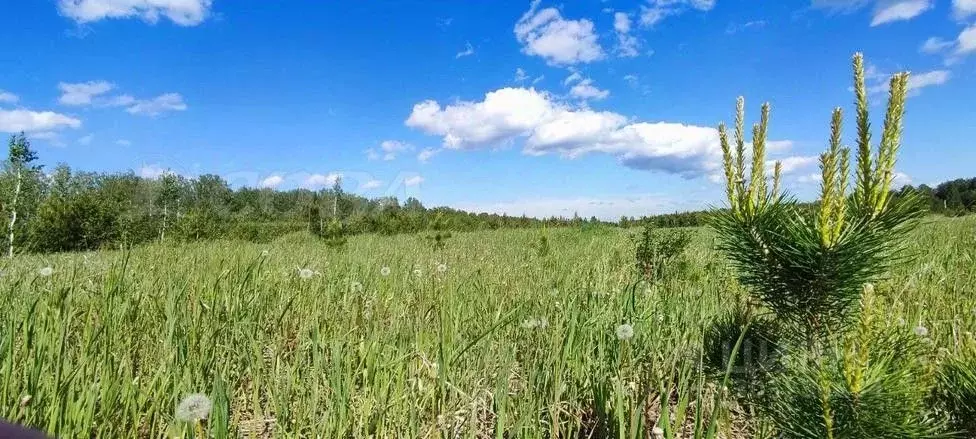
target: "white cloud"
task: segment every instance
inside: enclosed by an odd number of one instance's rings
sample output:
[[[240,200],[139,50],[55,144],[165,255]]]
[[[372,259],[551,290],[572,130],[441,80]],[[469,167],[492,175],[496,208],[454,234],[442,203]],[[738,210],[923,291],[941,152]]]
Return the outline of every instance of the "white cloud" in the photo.
[[[6,103],[13,104],[19,102],[19,97],[12,93],[0,89],[0,103]]]
[[[459,58],[468,56],[472,55],[476,52],[470,42],[466,42],[466,46],[464,50],[461,51],[456,54],[456,58]]]
[[[976,51],[976,23],[968,27],[961,32],[957,39],[956,54],[960,56],[969,54]]]
[[[443,108],[435,101],[429,100],[416,104],[406,122],[407,126],[420,129],[428,133],[443,136],[443,145],[450,149],[468,149],[494,144],[522,135],[546,120],[552,118],[554,109],[549,97],[546,93],[524,88],[503,88],[486,94],[485,99],[480,102],[471,102],[463,101]]]
[[[360,186],[360,190],[368,190],[377,189],[381,187],[383,183],[382,181],[374,179],[372,179],[367,181]]]
[[[206,19],[210,12],[213,0],[59,0],[59,10],[61,14],[80,23],[88,23],[110,18],[128,18],[137,17],[149,23],[157,23],[160,17],[165,17],[180,26],[191,26],[198,25]]]
[[[951,77],[951,73],[947,70],[937,70],[921,73],[911,73],[907,85],[909,96],[917,96],[923,88],[945,84]],[[877,95],[887,93],[889,89],[890,74],[879,72],[874,66],[869,65],[866,71],[867,82],[871,83],[867,87],[868,94]]]
[[[572,71],[572,73],[563,80],[563,85],[568,85],[581,80],[584,78],[582,74],[578,71]]]
[[[427,163],[432,157],[440,152],[440,149],[429,148],[425,148],[419,152],[417,156],[417,160],[422,163]]]
[[[781,163],[781,173],[784,175],[788,175],[793,174],[800,170],[807,168],[818,163],[820,157],[816,156],[794,156],[773,160],[768,160],[766,163],[767,171],[772,172],[777,161]]]
[[[50,131],[41,131],[39,132],[35,132],[30,135],[31,139],[48,140],[58,140],[59,138],[58,133]]]
[[[709,201],[702,199],[688,199],[676,200],[667,196],[654,194],[636,194],[634,195],[614,195],[603,197],[545,198],[524,199],[500,202],[478,203],[469,203],[457,206],[462,210],[478,213],[506,214],[512,216],[524,215],[536,218],[562,217],[570,218],[577,214],[585,219],[594,216],[603,220],[617,220],[623,215],[637,217],[679,211],[697,210],[707,207]]]
[[[514,82],[519,83],[521,83],[525,81],[529,78],[525,71],[525,70],[520,67],[518,68],[517,68],[515,73]]]
[[[259,182],[259,188],[266,188],[275,189],[284,182],[284,178],[279,175],[275,174],[267,177],[263,179]]]
[[[931,54],[941,53],[954,45],[953,41],[947,41],[937,37],[929,37],[923,44],[920,48],[920,52]]]
[[[686,11],[689,7],[699,11],[709,11],[715,7],[715,0],[648,0],[647,4],[641,6],[640,22],[642,26],[651,27],[657,24],[666,18],[670,16],[678,15]]]
[[[115,88],[114,84],[106,81],[99,80],[80,83],[69,83],[61,82],[58,86],[62,94],[59,99],[59,102],[64,105],[75,106],[92,105],[93,99],[107,93]]]
[[[615,31],[622,33],[629,33],[631,28],[631,20],[628,14],[621,12],[616,12],[614,15],[614,27]]]
[[[569,65],[592,62],[604,58],[604,52],[598,41],[598,37],[594,30],[593,22],[587,19],[571,20],[564,19],[558,9],[552,7],[539,10],[540,0],[534,0],[529,9],[516,24],[514,31],[516,38],[523,46],[522,51],[529,55],[540,56],[552,65]]]
[[[953,0],[953,8],[954,16],[958,19],[966,19],[971,15],[976,14],[976,0]]]
[[[892,185],[893,188],[900,188],[906,185],[912,184],[913,180],[908,174],[901,172],[896,171],[893,176]]]
[[[871,26],[876,26],[897,21],[911,20],[932,8],[934,0],[812,0],[812,7],[827,10],[838,13],[850,13],[858,10],[868,5],[873,5]]]
[[[80,120],[73,117],[49,111],[44,111],[40,112],[23,109],[9,110],[4,110],[0,109],[0,132],[17,133],[22,131],[29,132],[49,131],[67,128],[79,128],[82,124]]]
[[[764,27],[768,23],[764,20],[756,20],[752,21],[749,21],[743,24],[730,23],[726,30],[726,34],[732,35],[752,28],[760,28]]]
[[[913,74],[909,77],[908,86],[907,85],[909,91],[918,91],[926,87],[937,85],[941,85],[945,83],[949,80],[951,75],[949,71],[945,70],[937,70],[918,74]]]
[[[909,20],[923,13],[931,7],[931,0],[898,0],[886,2],[879,1],[870,26],[875,26],[896,21]]]
[[[444,147],[461,150],[493,147],[524,138],[523,152],[530,155],[557,154],[571,158],[591,153],[603,153],[615,157],[624,165],[635,169],[658,170],[690,177],[700,176],[720,168],[721,154],[717,132],[714,128],[666,122],[635,122],[620,114],[573,107],[556,101],[548,93],[524,88],[504,88],[487,93],[481,102],[461,101],[445,107],[434,101],[426,101],[416,104],[406,122],[408,126],[442,137]]]
[[[570,89],[570,94],[575,97],[585,100],[589,99],[600,100],[604,99],[610,95],[609,90],[600,89],[594,85],[592,79],[586,78],[579,82]]]
[[[790,150],[793,146],[793,142],[789,140],[780,140],[778,141],[767,141],[766,146],[766,150],[771,153],[780,152],[785,152]]]
[[[395,159],[399,153],[413,150],[413,146],[407,143],[395,140],[386,140],[380,143],[379,149],[370,148],[366,150],[368,160],[377,160],[381,159],[389,161]]]
[[[618,55],[622,57],[636,57],[639,53],[640,42],[636,37],[630,34],[631,28],[631,20],[628,14],[621,12],[614,13],[614,27],[617,36],[618,42],[615,50]]]
[[[334,185],[342,176],[340,173],[330,173],[326,175],[320,174],[313,174],[306,178],[303,185],[307,188],[316,188]]]
[[[82,137],[78,139],[78,143],[85,146],[90,145],[94,138],[94,134],[89,134],[87,135]]]
[[[128,140],[124,139],[119,139],[115,141],[116,145],[123,146],[131,146],[132,143]]]
[[[171,175],[175,174],[171,169],[161,167],[157,164],[148,164],[150,165],[145,165],[140,168],[138,173],[140,177],[148,179],[157,179],[165,175]]]
[[[137,100],[125,110],[132,114],[138,114],[152,116],[157,116],[168,111],[183,111],[187,109],[187,105],[185,104],[181,95],[177,93],[166,93],[155,98],[146,100]]]
[[[411,186],[415,186],[419,185],[423,183],[424,179],[422,176],[416,175],[407,178],[403,181],[405,185],[409,187]]]

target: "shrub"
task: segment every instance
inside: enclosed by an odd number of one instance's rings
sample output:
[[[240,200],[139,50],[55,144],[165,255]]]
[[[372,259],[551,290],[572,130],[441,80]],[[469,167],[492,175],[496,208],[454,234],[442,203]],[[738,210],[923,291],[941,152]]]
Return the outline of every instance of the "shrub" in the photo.
[[[636,241],[635,257],[637,273],[646,280],[653,281],[667,275],[671,263],[675,261],[684,251],[692,239],[689,232],[677,229],[667,230],[656,230],[651,220],[645,220],[641,232]]]

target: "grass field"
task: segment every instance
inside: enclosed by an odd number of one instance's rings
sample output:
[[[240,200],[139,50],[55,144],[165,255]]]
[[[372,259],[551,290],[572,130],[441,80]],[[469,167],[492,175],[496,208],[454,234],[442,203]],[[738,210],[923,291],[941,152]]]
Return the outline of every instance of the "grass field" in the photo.
[[[356,236],[340,252],[298,234],[267,245],[232,242],[148,246],[130,251],[21,257],[3,262],[0,297],[0,417],[39,428],[62,437],[133,437],[190,436],[194,430],[174,418],[175,405],[188,393],[206,393],[214,402],[206,428],[214,437],[565,437],[569,436],[682,437],[713,428],[721,437],[763,435],[766,427],[720,391],[721,385],[700,373],[702,333],[709,324],[745,298],[723,258],[713,250],[714,233],[702,228],[669,279],[651,286],[635,282],[633,245],[626,230],[600,228],[549,230],[549,254],[541,257],[533,247],[541,231],[513,230],[457,234],[438,252],[421,236]],[[914,257],[877,285],[879,313],[891,331],[913,332],[924,326],[935,350],[945,348],[951,356],[976,330],[976,218],[931,219],[918,228],[911,240]],[[617,328],[625,323],[633,326],[633,339],[619,340]]]

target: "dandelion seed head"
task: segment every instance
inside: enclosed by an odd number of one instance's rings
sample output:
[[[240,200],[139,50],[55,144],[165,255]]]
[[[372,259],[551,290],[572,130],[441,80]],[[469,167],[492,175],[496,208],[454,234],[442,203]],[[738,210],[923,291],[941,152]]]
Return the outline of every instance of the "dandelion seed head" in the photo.
[[[45,266],[47,267],[40,268],[38,272],[40,276],[45,277],[51,276],[53,273],[53,268],[49,266]]]
[[[448,266],[447,265],[442,263],[437,265],[437,270],[439,273],[443,273],[447,271],[448,270]]]
[[[905,318],[899,317],[897,321],[898,326],[905,326],[906,324]]]
[[[353,281],[350,285],[351,291],[357,293],[362,292],[364,288],[362,284],[361,283],[357,281]]]
[[[310,279],[315,273],[314,271],[308,268],[299,268],[298,273],[299,277],[303,279]]]
[[[271,253],[267,250],[263,250],[261,253],[261,256],[264,257],[268,257],[270,254]]]
[[[548,327],[548,323],[547,319],[543,318],[537,318],[533,317],[523,321],[521,324],[522,327],[526,329],[544,329]]]
[[[634,335],[634,329],[632,325],[628,324],[622,324],[617,326],[615,332],[618,339],[622,341],[626,341],[632,339]]]
[[[868,295],[872,295],[874,292],[875,288],[873,284],[871,283],[865,283],[863,286],[863,290],[864,294]]]
[[[920,337],[927,337],[929,333],[928,329],[924,326],[920,325],[914,328],[914,330],[915,334]]]
[[[385,277],[390,275],[391,271],[390,267],[386,266],[383,266],[380,271],[380,274]]]
[[[413,270],[413,274],[418,277],[421,277],[423,274],[422,270],[418,268]]]
[[[212,403],[207,395],[197,393],[186,396],[178,405],[176,411],[176,418],[185,422],[196,422],[207,418],[212,408]]]

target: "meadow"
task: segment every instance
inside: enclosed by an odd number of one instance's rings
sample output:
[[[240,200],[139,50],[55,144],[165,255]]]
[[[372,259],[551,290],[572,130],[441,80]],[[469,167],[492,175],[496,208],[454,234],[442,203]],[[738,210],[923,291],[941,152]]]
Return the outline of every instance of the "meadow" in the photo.
[[[722,374],[710,373],[703,363],[703,337],[710,325],[749,299],[717,246],[712,229],[693,229],[693,243],[656,282],[641,281],[634,268],[634,229],[583,226],[540,230],[507,230],[455,233],[443,249],[434,249],[422,235],[353,235],[343,249],[332,248],[301,232],[264,244],[224,241],[140,246],[131,250],[22,256],[1,262],[0,295],[0,417],[63,437],[190,437],[205,430],[208,437],[770,437],[775,433],[764,419],[725,388]],[[908,239],[910,256],[876,284],[872,310],[884,331],[924,338],[933,362],[952,357],[976,340],[976,218],[925,218]],[[208,394],[214,407],[198,431],[175,417],[179,400],[192,393]],[[546,234],[548,251],[538,249],[541,235]]]

